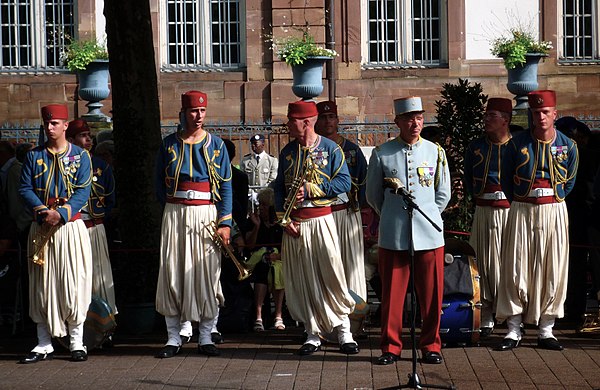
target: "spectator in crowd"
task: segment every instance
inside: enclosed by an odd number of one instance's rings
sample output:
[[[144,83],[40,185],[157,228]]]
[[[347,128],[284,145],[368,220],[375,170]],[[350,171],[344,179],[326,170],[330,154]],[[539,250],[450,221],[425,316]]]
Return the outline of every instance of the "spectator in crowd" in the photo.
[[[253,204],[256,204],[256,197],[260,188],[264,187],[271,183],[276,178],[278,166],[278,161],[276,157],[268,154],[265,150],[265,137],[261,134],[256,134],[251,137],[250,141],[252,152],[243,156],[240,164],[241,170],[245,172],[248,176],[249,181],[249,185],[252,190],[251,197]]]

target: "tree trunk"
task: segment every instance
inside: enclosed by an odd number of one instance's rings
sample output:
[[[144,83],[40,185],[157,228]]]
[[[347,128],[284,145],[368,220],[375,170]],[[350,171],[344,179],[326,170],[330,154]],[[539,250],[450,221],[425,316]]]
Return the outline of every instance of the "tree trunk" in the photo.
[[[106,29],[112,92],[115,151],[116,158],[115,173],[119,214],[119,228],[124,248],[133,250],[125,258],[121,257],[121,263],[139,263],[130,265],[139,272],[145,270],[145,274],[139,276],[142,280],[134,280],[138,275],[126,275],[130,282],[156,286],[156,278],[154,274],[158,264],[158,246],[160,234],[161,209],[154,194],[154,168],[156,152],[161,142],[160,121],[160,113],[149,1],[135,1],[105,0]],[[129,273],[130,269],[120,269],[121,273]],[[133,286],[121,286],[116,288],[128,289]],[[148,290],[144,295],[152,295]]]

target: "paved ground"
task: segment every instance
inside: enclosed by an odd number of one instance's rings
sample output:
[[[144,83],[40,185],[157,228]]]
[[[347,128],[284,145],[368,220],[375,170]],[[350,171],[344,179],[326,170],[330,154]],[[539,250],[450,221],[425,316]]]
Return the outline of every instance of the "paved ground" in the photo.
[[[17,360],[35,344],[32,329],[11,338],[9,329],[0,328],[0,389],[278,389],[376,389],[393,388],[407,383],[412,364],[410,348],[405,350],[399,363],[389,366],[379,366],[371,364],[380,355],[378,328],[368,329],[368,337],[360,341],[361,353],[350,357],[338,353],[338,345],[326,344],[321,352],[309,357],[298,357],[293,352],[299,347],[301,329],[289,327],[285,331],[226,335],[226,343],[220,346],[222,353],[221,357],[209,358],[196,354],[196,344],[187,344],[181,354],[171,359],[160,360],[153,357],[164,341],[163,334],[157,332],[143,337],[116,335],[116,345],[111,349],[91,351],[88,362],[74,363],[68,361],[69,353],[58,346],[55,360],[31,365],[16,365]],[[501,340],[503,330],[499,329],[497,333],[477,347],[456,347],[443,349],[444,363],[440,365],[417,365],[417,372],[423,384],[453,385],[459,389],[600,389],[600,336],[581,337],[570,329],[557,330],[557,335],[566,348],[563,352],[544,351],[534,348],[536,339],[535,330],[528,331],[521,347],[509,352],[496,352],[491,348]]]

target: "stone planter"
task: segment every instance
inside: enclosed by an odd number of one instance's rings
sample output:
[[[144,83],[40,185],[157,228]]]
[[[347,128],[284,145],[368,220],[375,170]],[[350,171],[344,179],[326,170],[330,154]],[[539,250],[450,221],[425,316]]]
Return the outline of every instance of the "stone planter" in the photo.
[[[526,63],[522,66],[518,66],[513,69],[507,69],[508,77],[507,89],[516,96],[515,97],[516,104],[514,108],[516,110],[528,109],[527,94],[537,89],[538,85],[537,77],[538,73],[538,64],[541,58],[545,57],[548,55],[537,53],[528,53],[526,56]]]
[[[332,57],[322,56],[317,56],[315,57],[309,57],[303,64],[292,66],[293,78],[293,83],[292,90],[295,95],[305,100],[310,100],[320,95],[323,91],[322,77],[323,75],[323,66],[326,60],[332,60]]]
[[[108,60],[95,60],[88,65],[85,71],[78,72],[79,86],[78,94],[81,98],[89,102],[86,106],[88,107],[88,113],[83,115],[86,120],[97,121],[106,120],[108,117],[99,110],[103,105],[99,102],[105,99],[110,95],[109,82],[109,64]]]

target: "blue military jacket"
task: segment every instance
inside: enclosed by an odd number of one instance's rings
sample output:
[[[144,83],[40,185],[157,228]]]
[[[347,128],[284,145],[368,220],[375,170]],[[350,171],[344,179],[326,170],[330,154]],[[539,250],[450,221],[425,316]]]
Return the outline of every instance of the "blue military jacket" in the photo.
[[[352,188],[348,195],[351,200],[351,203],[358,207],[362,207],[366,205],[365,189],[367,168],[367,163],[363,153],[358,145],[345,138],[340,136],[338,143],[344,152],[346,163],[347,164],[352,181]]]
[[[87,151],[75,145],[69,143],[65,150],[54,154],[42,146],[35,148],[27,154],[22,168],[21,181],[19,192],[23,198],[27,206],[31,208],[37,217],[37,221],[41,223],[42,219],[39,215],[39,211],[47,209],[51,198],[61,198],[65,200],[64,204],[60,205],[57,209],[65,223],[71,220],[83,207],[89,198],[92,179],[91,158]]]
[[[311,167],[306,175],[307,182],[304,186],[305,194],[305,200],[300,207],[326,206],[331,204],[337,199],[337,195],[350,191],[351,187],[351,179],[342,149],[334,142],[324,137],[319,136],[316,145],[310,149],[302,147],[296,140],[291,141],[282,150],[279,157],[278,176],[272,184],[275,195],[275,206],[277,212],[283,212],[285,199],[295,177],[301,174],[305,156],[311,160]]]
[[[550,142],[545,142],[537,140],[530,131],[523,131],[514,136],[509,143],[503,160],[502,171],[506,173],[501,178],[502,188],[510,202],[514,199],[525,198],[533,188],[534,180],[539,179],[549,180],[555,193],[554,197],[558,202],[562,202],[572,189],[575,183],[578,164],[578,152],[575,142],[557,130],[554,140]]]
[[[178,132],[165,137],[157,155],[156,172],[156,191],[158,199],[164,204],[168,198],[172,198],[177,190],[179,182],[210,182],[212,200],[216,205],[218,217],[218,225],[231,226],[232,218],[232,202],[231,169],[229,157],[223,141],[218,137],[206,132],[206,136],[199,142],[195,144],[185,144]]]
[[[92,156],[92,170],[93,174],[91,192],[87,207],[87,211],[92,218],[103,218],[110,213],[116,202],[115,185],[113,171],[111,166],[103,160],[95,156]]]
[[[468,147],[466,152],[464,161],[465,169],[464,177],[466,190],[472,195],[476,197],[484,193],[486,186],[500,185],[501,169],[502,159],[510,140],[500,144],[493,143],[486,135],[471,142]]]
[[[379,233],[379,247],[391,250],[409,250],[409,216],[404,208],[406,204],[402,196],[394,194],[384,186],[384,178],[398,178],[414,197],[414,201],[425,214],[443,230],[439,232],[415,209],[413,221],[413,241],[415,250],[426,250],[438,248],[444,245],[442,213],[450,199],[451,190],[449,170],[444,150],[438,145],[421,138],[411,146],[398,137],[375,148],[371,156],[367,173],[366,193],[367,201],[380,216]]]

